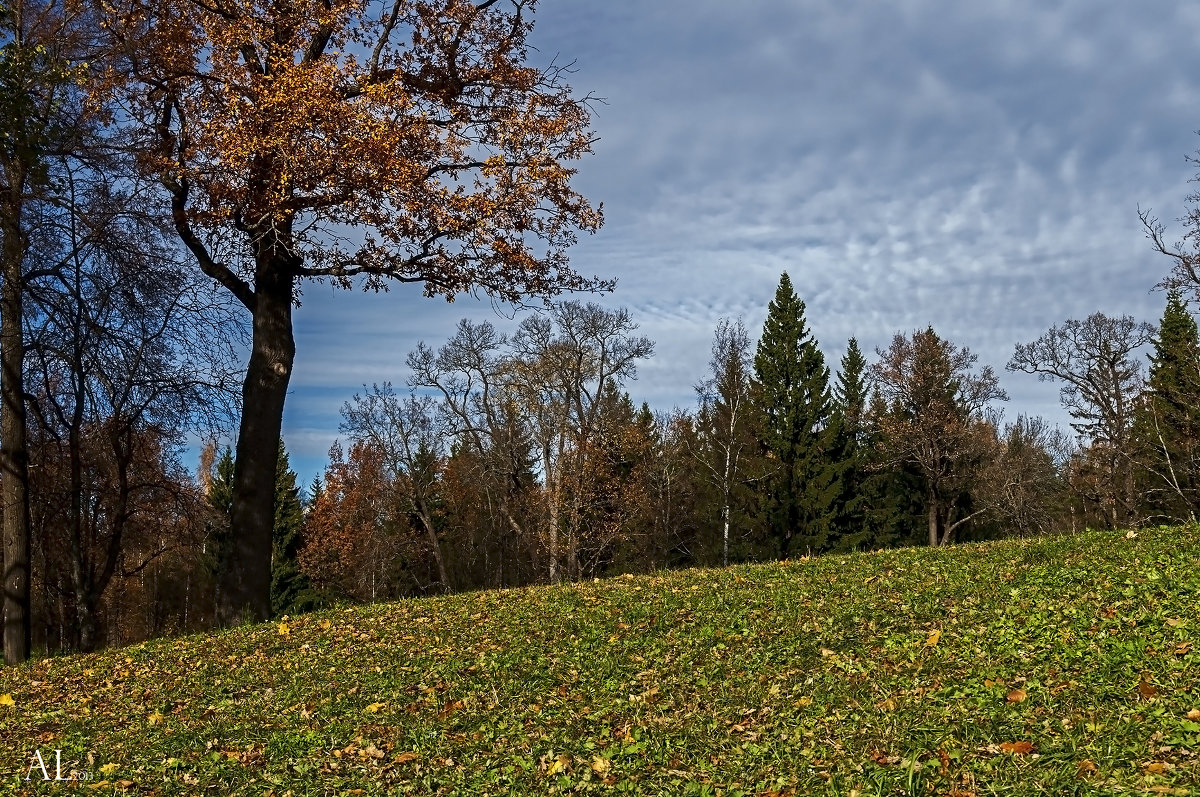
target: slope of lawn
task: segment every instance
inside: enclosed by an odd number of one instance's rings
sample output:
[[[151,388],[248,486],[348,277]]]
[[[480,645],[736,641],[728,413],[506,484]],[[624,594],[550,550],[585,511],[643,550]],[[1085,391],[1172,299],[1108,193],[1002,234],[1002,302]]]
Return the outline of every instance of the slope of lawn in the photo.
[[[258,626],[0,669],[0,793],[243,794],[752,794],[1200,794],[1200,529],[1193,527],[969,545],[943,550],[913,549],[719,570],[696,570],[557,587],[478,593],[331,611]],[[50,776],[77,771],[86,780],[45,782],[39,752]]]

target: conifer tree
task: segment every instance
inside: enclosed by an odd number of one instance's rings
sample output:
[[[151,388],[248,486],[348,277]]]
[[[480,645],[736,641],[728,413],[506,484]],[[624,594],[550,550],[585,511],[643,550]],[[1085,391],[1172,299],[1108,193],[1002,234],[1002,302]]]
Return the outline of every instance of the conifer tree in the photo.
[[[1148,398],[1140,406],[1136,423],[1136,434],[1141,444],[1145,484],[1141,493],[1146,496],[1147,510],[1152,518],[1163,520],[1195,520],[1200,503],[1200,340],[1196,322],[1177,291],[1171,291],[1154,344],[1148,383]]]
[[[310,608],[308,597],[309,583],[298,564],[298,552],[302,545],[303,512],[296,473],[291,469],[288,456],[281,441],[279,445],[276,473],[275,515],[272,538],[271,577],[271,610],[274,617],[305,610]]]
[[[229,520],[233,497],[234,479],[234,461],[231,448],[227,446],[215,464],[215,472],[208,483],[207,501],[212,510],[208,523],[208,534],[205,546],[205,565],[213,580],[214,615],[220,603],[220,587],[229,559],[232,542]]]
[[[832,462],[837,472],[837,494],[834,502],[833,537],[830,542],[831,550],[850,551],[871,545],[873,536],[867,526],[864,485],[870,477],[869,460],[872,445],[868,427],[868,390],[866,376],[867,363],[855,338],[851,338],[842,360],[833,393],[833,431]]]
[[[765,450],[776,462],[768,484],[768,524],[779,543],[780,556],[824,551],[828,541],[834,500],[837,490],[835,474],[830,462],[832,405],[828,369],[804,318],[805,305],[795,293],[786,271],[782,276],[774,299],[771,303],[754,359],[755,382],[753,392],[759,416],[759,438]]]

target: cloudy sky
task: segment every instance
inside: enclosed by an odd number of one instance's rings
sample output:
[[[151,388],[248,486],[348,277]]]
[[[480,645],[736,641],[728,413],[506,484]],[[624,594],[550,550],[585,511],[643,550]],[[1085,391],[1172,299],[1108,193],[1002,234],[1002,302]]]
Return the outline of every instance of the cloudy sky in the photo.
[[[1010,396],[1005,416],[1033,412],[1063,423],[1055,386],[1002,371],[1016,343],[1034,339],[1054,324],[1100,311],[1156,322],[1166,299],[1153,289],[1170,264],[1150,251],[1137,219],[1139,204],[1170,222],[1182,213],[1193,170],[1183,158],[1200,147],[1200,5],[1168,0],[1100,4],[1086,0],[892,0],[756,0],[748,4],[711,0],[542,0],[533,41],[543,59],[575,60],[574,88],[606,98],[595,110],[596,154],[581,164],[576,184],[592,201],[605,203],[606,225],[573,250],[572,260],[580,272],[618,278],[618,289],[603,303],[626,307],[658,348],[629,391],[657,409],[694,405],[693,384],[703,376],[713,329],[720,317],[741,317],[756,337],[781,272],[788,270],[829,364],[834,369],[852,335],[870,358],[896,333],[929,326],[996,368]],[[418,288],[403,285],[384,295],[346,293],[310,284],[295,318],[298,353],[284,420],[284,439],[305,484],[321,471],[338,426],[340,406],[366,383],[405,380],[404,358],[420,339],[439,346],[464,315],[509,325],[487,302],[424,300]]]

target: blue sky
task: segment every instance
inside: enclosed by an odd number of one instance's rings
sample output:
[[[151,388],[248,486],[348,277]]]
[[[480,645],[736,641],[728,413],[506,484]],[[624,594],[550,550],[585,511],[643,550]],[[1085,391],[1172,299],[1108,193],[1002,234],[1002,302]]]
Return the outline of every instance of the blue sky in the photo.
[[[831,369],[855,335],[869,358],[895,334],[929,326],[996,368],[1010,396],[1005,417],[1031,412],[1064,423],[1055,386],[1003,370],[1015,343],[1033,340],[1052,325],[1100,311],[1157,322],[1166,298],[1152,289],[1170,266],[1144,239],[1136,209],[1151,208],[1168,223],[1182,213],[1192,171],[1183,158],[1200,147],[1200,5],[1154,0],[1132,3],[997,1],[756,0],[750,4],[711,0],[542,0],[532,41],[541,59],[575,60],[574,88],[605,98],[594,114],[596,154],[581,164],[576,186],[606,210],[606,226],[572,250],[579,271],[618,278],[618,289],[602,302],[627,308],[658,349],[629,390],[658,409],[694,405],[693,384],[703,377],[713,330],[719,318],[740,316],[756,336],[781,272],[788,270]],[[284,438],[303,483],[321,472],[337,432],[340,406],[365,384],[387,380],[403,385],[405,356],[421,339],[438,346],[464,315],[508,326],[488,302],[425,300],[413,285],[375,296],[308,284],[295,319],[298,352],[284,418]]]

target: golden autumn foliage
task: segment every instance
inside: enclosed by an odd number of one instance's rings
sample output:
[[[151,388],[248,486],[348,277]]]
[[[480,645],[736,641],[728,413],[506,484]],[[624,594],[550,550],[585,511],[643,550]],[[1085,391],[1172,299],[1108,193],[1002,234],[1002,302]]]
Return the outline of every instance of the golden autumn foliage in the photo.
[[[366,275],[375,288],[386,278],[423,282],[427,293],[448,296],[478,287],[506,299],[602,285],[571,273],[562,254],[577,230],[595,231],[603,216],[570,188],[570,162],[591,150],[588,100],[573,98],[560,66],[528,66],[532,2],[399,2],[223,0],[137,0],[115,19],[127,42],[137,45],[128,55],[134,84],[128,96],[147,143],[142,163],[165,183],[175,198],[175,221],[200,259],[228,288],[250,274],[248,256],[261,264],[265,253],[282,259],[294,276],[333,277],[345,286],[353,275]],[[218,229],[241,233],[223,241],[213,235]]]

